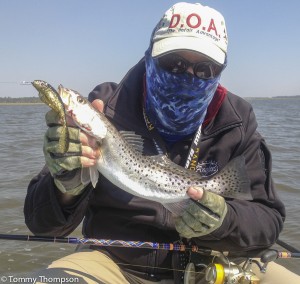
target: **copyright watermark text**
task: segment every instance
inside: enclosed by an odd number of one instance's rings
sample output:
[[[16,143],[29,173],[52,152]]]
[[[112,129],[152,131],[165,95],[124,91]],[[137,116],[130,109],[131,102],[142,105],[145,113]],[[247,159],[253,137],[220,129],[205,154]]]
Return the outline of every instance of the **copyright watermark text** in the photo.
[[[61,284],[66,283],[79,283],[79,278],[77,277],[48,277],[44,276],[32,277],[26,277],[8,276],[4,276],[0,277],[0,282],[3,283],[26,283],[30,284],[43,283],[57,283]]]

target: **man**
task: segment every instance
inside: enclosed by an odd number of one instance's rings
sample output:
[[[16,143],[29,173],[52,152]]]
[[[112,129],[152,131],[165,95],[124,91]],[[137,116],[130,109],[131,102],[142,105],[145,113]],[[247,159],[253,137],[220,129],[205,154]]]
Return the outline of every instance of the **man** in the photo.
[[[50,111],[45,118],[49,127],[45,136],[44,150],[46,165],[39,175],[30,182],[24,208],[27,227],[36,235],[68,236],[83,220],[83,236],[92,238],[148,241],[170,243],[179,241],[222,251],[244,254],[265,249],[274,244],[282,228],[285,215],[284,207],[274,189],[271,174],[271,155],[264,140],[256,130],[257,125],[252,108],[247,102],[229,92],[219,84],[220,77],[227,64],[227,36],[224,18],[219,12],[200,4],[178,3],[168,10],[153,31],[150,44],[144,58],[128,72],[120,84],[106,83],[99,85],[90,93],[89,98],[93,105],[105,114],[119,130],[133,131],[144,138],[144,155],[157,155],[161,150],[177,164],[188,167],[206,177],[212,177],[237,156],[245,157],[245,166],[251,189],[251,200],[229,199],[193,186],[186,189],[189,196],[195,201],[185,209],[181,216],[175,217],[159,203],[132,196],[118,188],[101,175],[95,189],[90,184],[84,185],[81,181],[82,170],[95,164],[101,152],[97,141],[83,133],[70,122],[69,129],[71,140],[69,151],[63,155],[59,154],[58,143],[61,127],[55,114]],[[89,283],[180,283],[184,274],[176,273],[185,268],[187,263],[181,259],[192,257],[184,254],[178,262],[178,253],[156,250],[104,247],[91,247],[52,263],[42,274],[49,275],[77,275]],[[203,265],[212,262],[210,258],[201,259]],[[185,279],[194,277],[186,273]],[[192,150],[193,154],[193,168],[191,161]]]

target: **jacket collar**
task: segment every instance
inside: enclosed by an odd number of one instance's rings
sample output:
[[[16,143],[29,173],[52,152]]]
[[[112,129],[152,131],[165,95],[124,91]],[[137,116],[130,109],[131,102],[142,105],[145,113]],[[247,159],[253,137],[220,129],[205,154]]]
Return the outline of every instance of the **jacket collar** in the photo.
[[[227,91],[227,94],[222,103],[217,113],[203,129],[202,131],[203,135],[207,138],[217,135],[222,132],[241,125],[242,123],[242,119],[233,106],[231,101],[234,95],[231,93]]]

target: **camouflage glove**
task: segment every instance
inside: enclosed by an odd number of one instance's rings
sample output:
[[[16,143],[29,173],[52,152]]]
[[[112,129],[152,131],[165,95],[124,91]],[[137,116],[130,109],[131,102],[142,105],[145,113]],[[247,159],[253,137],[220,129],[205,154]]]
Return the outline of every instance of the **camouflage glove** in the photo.
[[[224,198],[221,196],[208,191],[204,191],[201,199],[197,201],[191,200],[190,203],[181,216],[175,219],[175,226],[181,237],[188,238],[198,237],[202,236],[207,235],[219,228],[222,224],[227,212],[227,205]]]
[[[46,122],[49,127],[44,137],[44,145],[43,149],[46,163],[52,176],[54,177],[54,181],[59,190],[63,193],[67,193],[71,195],[77,195],[81,193],[85,186],[81,182],[81,161],[80,159],[82,146],[79,139],[80,131],[77,127],[68,127],[69,137],[70,138],[69,147],[66,153],[62,154],[59,149],[59,144],[58,142],[62,128],[59,122],[59,116],[52,110],[46,113]]]

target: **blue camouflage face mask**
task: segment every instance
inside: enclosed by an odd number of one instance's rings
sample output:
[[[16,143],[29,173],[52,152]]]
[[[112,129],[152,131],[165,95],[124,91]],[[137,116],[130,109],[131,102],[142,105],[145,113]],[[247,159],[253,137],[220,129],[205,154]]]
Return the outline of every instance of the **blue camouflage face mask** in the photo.
[[[207,110],[216,90],[220,79],[220,75],[212,79],[206,80],[200,79],[193,75],[188,73],[178,74],[173,74],[164,70],[158,66],[156,59],[152,58],[150,47],[145,53],[146,73],[146,87],[145,110],[146,114],[154,126],[165,140],[169,142],[175,142],[181,139],[196,132],[199,126],[203,123]]]

